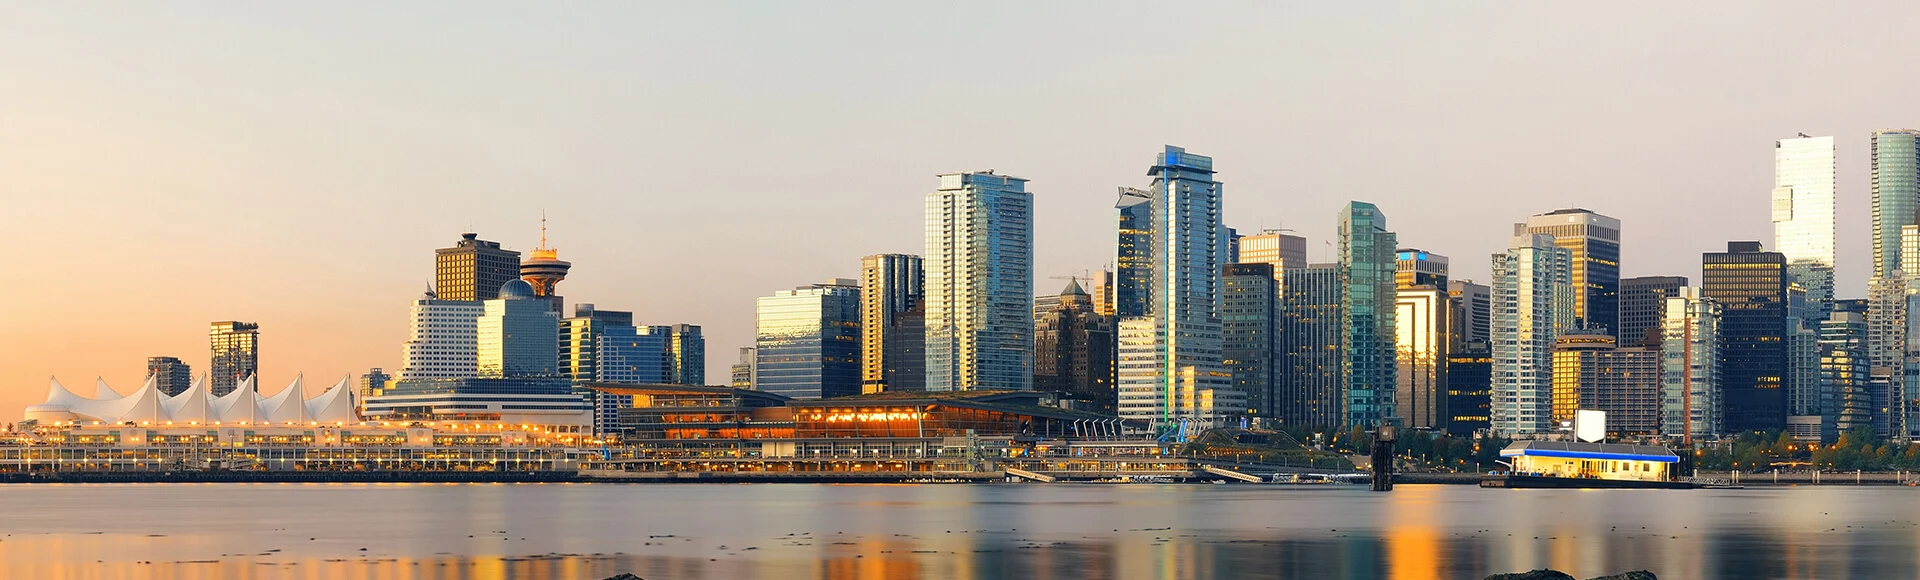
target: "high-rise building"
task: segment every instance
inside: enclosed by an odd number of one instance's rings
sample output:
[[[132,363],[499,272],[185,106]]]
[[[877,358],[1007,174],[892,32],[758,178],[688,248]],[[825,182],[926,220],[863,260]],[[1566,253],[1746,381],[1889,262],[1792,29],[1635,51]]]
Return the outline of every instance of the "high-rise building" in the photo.
[[[1873,422],[1879,437],[1904,441],[1910,433],[1908,411],[1908,392],[1915,381],[1915,373],[1908,372],[1910,366],[1920,370],[1909,358],[1912,306],[1920,305],[1920,281],[1910,279],[1903,269],[1895,269],[1889,275],[1875,277],[1869,282],[1867,315],[1869,372],[1874,392]]]
[[[231,392],[247,378],[258,376],[259,324],[234,321],[211,322],[210,336],[211,352],[209,388],[212,395],[220,397]]]
[[[1448,294],[1455,312],[1453,316],[1454,324],[1453,338],[1455,350],[1463,349],[1466,344],[1475,342],[1489,344],[1492,314],[1491,303],[1491,290],[1488,286],[1467,280],[1448,280]]]
[[[1445,256],[1417,249],[1402,248],[1396,251],[1396,264],[1395,281],[1398,288],[1406,288],[1419,285],[1431,286],[1444,292],[1448,291],[1448,260]]]
[[[393,377],[384,372],[382,368],[372,368],[366,373],[360,376],[358,380],[358,394],[362,398],[381,395],[384,390]]]
[[[1529,217],[1526,223],[1528,233],[1551,235],[1557,245],[1570,251],[1572,256],[1572,285],[1575,290],[1574,301],[1575,325],[1582,328],[1599,329],[1618,336],[1618,307],[1621,225],[1620,220],[1580,208],[1568,208]]]
[[[412,302],[410,309],[409,339],[403,345],[403,362],[395,377],[397,381],[428,379],[448,379],[478,376],[477,320],[485,311],[484,302],[461,300],[441,300],[431,291]]]
[[[1696,438],[1713,438],[1723,432],[1725,413],[1722,390],[1722,324],[1725,311],[1720,303],[1704,297],[1698,288],[1681,287],[1662,309],[1661,378],[1659,431],[1662,435],[1690,443]]]
[[[730,367],[731,379],[730,387],[741,389],[755,389],[754,372],[757,357],[755,347],[739,347],[736,362]]]
[[[1836,433],[1845,433],[1857,428],[1872,426],[1872,407],[1869,376],[1868,329],[1866,318],[1868,308],[1865,300],[1842,300],[1835,303],[1834,308],[1819,328],[1819,350],[1823,405],[1823,424],[1832,424]]]
[[[656,328],[606,322],[599,325],[592,337],[597,359],[591,381],[634,384],[671,384],[670,337],[667,333],[641,331]]]
[[[1456,436],[1467,437],[1491,427],[1491,400],[1492,358],[1488,343],[1484,339],[1461,343],[1459,349],[1452,351],[1446,367],[1447,379],[1447,394],[1446,409],[1448,414],[1447,433]]]
[[[175,357],[159,356],[161,357],[149,357],[147,361],[147,375],[154,380],[156,389],[170,396],[176,396],[190,388],[192,380],[192,374],[190,366]]]
[[[484,301],[484,313],[476,321],[478,376],[489,378],[561,378],[559,366],[560,323],[549,302],[535,294],[532,286],[524,280],[515,279],[502,285],[496,299]]]
[[[903,363],[924,368],[924,354],[918,354],[922,360],[914,362],[889,358],[889,343],[898,340],[916,340],[924,343],[924,337],[904,337],[899,318],[901,314],[920,307],[925,298],[923,261],[920,256],[900,254],[878,254],[862,258],[862,284],[861,305],[862,327],[862,390],[869,393],[891,390],[889,383],[890,369],[897,370]],[[910,356],[915,355],[894,349],[895,353]]]
[[[1399,417],[1394,398],[1396,386],[1395,341],[1395,286],[1397,235],[1386,229],[1386,218],[1378,208],[1367,202],[1351,201],[1339,214],[1338,255],[1341,278],[1341,373],[1345,426],[1374,427]]]
[[[592,303],[576,304],[574,316],[560,320],[559,366],[561,374],[580,384],[603,379],[599,369],[600,337],[606,333],[611,326],[632,327],[634,323],[633,314],[629,312],[597,309]]]
[[[1400,287],[1396,293],[1396,385],[1395,402],[1404,427],[1445,429],[1450,416],[1446,406],[1448,402],[1447,366],[1450,356],[1453,308],[1448,293],[1440,287],[1428,283]]]
[[[669,339],[667,353],[669,368],[668,383],[673,384],[701,386],[705,385],[705,342],[699,325],[675,324],[655,327],[664,329]]]
[[[1554,358],[1555,421],[1571,421],[1576,410],[1595,410],[1606,412],[1607,435],[1616,437],[1657,435],[1660,429],[1661,371],[1661,351],[1659,347],[1618,347],[1615,337],[1598,330],[1576,329],[1558,338]]]
[[[1725,429],[1730,432],[1785,428],[1788,413],[1786,377],[1790,360],[1787,341],[1789,268],[1788,258],[1781,253],[1764,251],[1758,242],[1729,242],[1727,252],[1704,253],[1703,259],[1702,295],[1723,305],[1724,313],[1721,328],[1721,389],[1725,414]]]
[[[1109,269],[1101,269],[1095,276],[1092,282],[1094,288],[1092,293],[1096,314],[1107,317],[1117,317],[1114,293],[1115,289],[1114,272]]]
[[[1341,269],[1338,264],[1327,263],[1283,271],[1280,338],[1283,355],[1276,382],[1274,414],[1283,426],[1299,426],[1318,429],[1333,429],[1344,424],[1341,371],[1345,358],[1342,352],[1342,328],[1341,307],[1343,298]]]
[[[1274,265],[1270,263],[1237,263],[1224,265],[1221,281],[1223,289],[1221,308],[1223,363],[1232,375],[1234,388],[1246,396],[1248,408],[1261,417],[1275,417],[1275,390],[1282,346],[1279,340],[1280,316],[1280,299]]]
[[[1833,137],[1802,137],[1776,141],[1775,179],[1771,197],[1771,212],[1775,230],[1775,250],[1785,257],[1791,283],[1797,283],[1807,290],[1810,307],[1807,319],[1815,321],[1823,320],[1833,301],[1833,270],[1835,262],[1835,151]],[[1729,429],[1743,430],[1738,401],[1730,399]]]
[[[1025,190],[1026,180],[987,172],[940,174],[938,190],[926,196],[926,341],[927,391],[946,391],[981,389],[1031,390],[1033,377],[1032,263],[1033,259],[1033,196]],[[772,369],[763,365],[761,372],[764,380]]]
[[[1681,276],[1647,276],[1621,279],[1619,285],[1619,325],[1617,335],[1620,345],[1657,345],[1661,338],[1666,299],[1676,295],[1679,288],[1688,287],[1688,278]]]
[[[1166,146],[1149,172],[1153,180],[1145,203],[1150,209],[1150,221],[1145,229],[1151,233],[1149,300],[1144,315],[1129,318],[1122,312],[1118,378],[1119,412],[1123,418],[1149,420],[1161,425],[1184,419],[1215,421],[1246,411],[1245,395],[1231,389],[1231,374],[1222,363],[1221,327],[1217,308],[1221,255],[1227,245],[1221,237],[1229,235],[1221,223],[1222,184],[1215,180],[1212,159],[1189,153],[1178,147]],[[1142,331],[1151,333],[1151,340],[1140,340]]]
[[[1260,263],[1272,265],[1278,273],[1288,269],[1304,268],[1308,265],[1306,237],[1286,233],[1282,230],[1266,230],[1259,234],[1242,235],[1238,244],[1239,263]]]
[[[439,300],[470,301],[482,301],[497,298],[499,289],[507,282],[520,277],[521,262],[519,252],[502,249],[498,242],[479,240],[476,233],[464,233],[454,247],[436,250],[436,278],[435,291]]]
[[[1115,209],[1117,233],[1114,286],[1112,290],[1115,314],[1119,318],[1146,316],[1152,309],[1154,240],[1153,223],[1153,192],[1129,187],[1120,187]]]
[[[1571,251],[1557,245],[1551,235],[1529,234],[1519,225],[1506,253],[1493,255],[1492,327],[1491,342],[1493,365],[1492,430],[1505,435],[1535,436],[1552,432],[1552,353],[1556,338],[1573,326],[1571,271]]]
[[[1058,393],[1091,409],[1111,414],[1116,406],[1114,349],[1116,345],[1112,318],[1096,313],[1091,296],[1075,280],[1070,282],[1056,299],[1053,308],[1036,313],[1035,344],[1035,389]]]
[[[1874,234],[1875,275],[1886,276],[1905,267],[1920,276],[1920,264],[1910,264],[1902,261],[1901,238],[1903,227],[1919,224],[1920,212],[1920,132],[1912,129],[1874,131],[1871,151]]]
[[[830,398],[860,394],[860,289],[856,280],[837,279],[830,282],[800,287],[758,299],[756,305],[757,332],[753,378],[756,389],[796,398]]]
[[[547,247],[546,220],[542,217],[541,245],[531,252],[531,257],[520,264],[519,271],[520,276],[531,285],[537,297],[549,302],[551,310],[557,317],[564,313],[564,298],[557,294],[556,285],[566,278],[571,266],[570,262],[557,259],[557,249]]]

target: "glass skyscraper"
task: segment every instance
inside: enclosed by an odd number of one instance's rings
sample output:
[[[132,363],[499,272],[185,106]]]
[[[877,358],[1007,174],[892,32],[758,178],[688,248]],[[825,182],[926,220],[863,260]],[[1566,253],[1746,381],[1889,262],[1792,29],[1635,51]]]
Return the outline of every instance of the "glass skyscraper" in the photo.
[[[1729,242],[1727,252],[1703,254],[1702,296],[1720,303],[1725,308],[1721,328],[1721,391],[1724,399],[1725,426],[1728,431],[1785,429],[1788,412],[1786,375],[1789,371],[1789,269],[1788,258],[1781,253],[1763,251],[1759,242]]]
[[[1280,299],[1275,265],[1268,263],[1236,263],[1224,265],[1221,282],[1224,289],[1221,303],[1223,363],[1232,375],[1234,387],[1247,397],[1249,409],[1268,417],[1275,415],[1274,390],[1281,349],[1278,339]]]
[[[924,341],[924,337],[904,337],[904,333],[913,330],[925,333],[922,327],[909,329],[902,325],[901,315],[920,307],[925,298],[923,261],[920,256],[900,254],[878,254],[862,258],[862,390],[869,393],[896,390],[889,381],[906,362],[888,355],[917,356],[923,360],[910,363],[912,367],[924,369],[924,352],[904,351],[896,346],[890,348],[888,343],[901,340]],[[924,380],[914,380],[912,386],[918,386]]]
[[[222,396],[231,392],[248,377],[257,377],[259,348],[259,324],[234,321],[211,322],[210,333],[211,353],[209,386],[212,396]]]
[[[1274,396],[1274,413],[1282,425],[1326,429],[1336,428],[1344,422],[1341,386],[1341,370],[1344,360],[1340,348],[1343,327],[1340,314],[1343,296],[1341,270],[1337,264],[1313,264],[1305,267],[1284,269],[1282,279],[1279,338],[1282,352]]]
[[[560,321],[549,303],[535,294],[531,285],[523,280],[515,279],[501,286],[498,293],[499,298],[485,301],[484,313],[476,320],[478,375],[489,378],[550,378],[562,376],[559,370]]]
[[[1810,308],[1806,315],[1811,322],[1824,319],[1833,301],[1833,269],[1835,262],[1835,151],[1833,137],[1803,137],[1776,141],[1775,178],[1771,207],[1772,220],[1775,227],[1775,250],[1786,258],[1791,283],[1796,283],[1806,289]],[[1738,429],[1741,419],[1730,415],[1730,428]],[[1738,409],[1729,412],[1737,415]]]
[[[988,389],[1032,390],[1033,375],[1033,197],[1025,190],[1026,179],[987,172],[939,174],[939,190],[926,195],[926,228],[924,264],[926,279],[926,390],[933,391]],[[765,380],[768,369],[763,366],[760,372]]]
[[[860,393],[859,349],[861,332],[859,307],[860,291],[856,281],[844,279],[780,292],[758,299],[756,305],[757,334],[753,374],[756,389],[797,398],[823,398],[856,395]]]
[[[1688,287],[1688,278],[1681,276],[1649,276],[1620,279],[1619,300],[1619,325],[1618,336],[1620,345],[1646,344],[1655,346],[1660,342],[1666,299],[1676,295],[1681,287]]]
[[[1115,263],[1117,269],[1112,290],[1115,314],[1119,318],[1145,316],[1152,310],[1153,266],[1153,193],[1145,190],[1121,186],[1116,206],[1117,238]]]
[[[1661,378],[1659,431],[1662,435],[1690,443],[1694,437],[1708,438],[1717,437],[1724,428],[1724,405],[1722,391],[1721,323],[1724,311],[1721,304],[1703,296],[1699,289],[1680,286],[1662,309]]]
[[[1584,209],[1569,208],[1532,216],[1526,221],[1527,233],[1553,235],[1555,244],[1570,251],[1572,262],[1571,278],[1574,290],[1574,314],[1576,325],[1618,336],[1619,263],[1621,247],[1621,224],[1619,220]]]
[[[1345,426],[1371,427],[1399,418],[1394,400],[1397,370],[1395,354],[1396,332],[1395,316],[1397,256],[1397,235],[1386,229],[1385,215],[1372,204],[1353,200],[1340,212],[1338,231],[1339,272],[1342,279],[1340,309],[1341,389],[1344,402]]]
[[[1491,353],[1493,357],[1491,415],[1492,430],[1504,435],[1534,435],[1552,432],[1552,353],[1558,335],[1572,326],[1573,289],[1571,283],[1572,260],[1570,251],[1555,244],[1551,235],[1524,233],[1524,227],[1515,228],[1519,234],[1510,239],[1508,251],[1493,256]]]
[[[1875,276],[1887,276],[1900,268],[1920,269],[1920,265],[1904,264],[1901,258],[1901,227],[1920,223],[1920,183],[1920,131],[1909,129],[1877,131],[1873,133],[1871,155],[1874,232],[1873,247],[1875,259]]]

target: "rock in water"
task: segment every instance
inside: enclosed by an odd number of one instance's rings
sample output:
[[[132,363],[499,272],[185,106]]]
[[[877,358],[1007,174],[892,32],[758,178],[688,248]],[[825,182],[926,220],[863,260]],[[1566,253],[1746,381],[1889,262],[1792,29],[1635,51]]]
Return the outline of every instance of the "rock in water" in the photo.
[[[605,580],[645,580],[642,578],[630,573],[623,573],[618,575],[606,578]]]
[[[1592,580],[1657,580],[1657,577],[1651,572],[1644,570],[1638,570],[1612,575],[1593,578]]]
[[[1487,576],[1484,580],[1577,580],[1568,574],[1550,569],[1541,569],[1526,572],[1506,574],[1495,574]]]

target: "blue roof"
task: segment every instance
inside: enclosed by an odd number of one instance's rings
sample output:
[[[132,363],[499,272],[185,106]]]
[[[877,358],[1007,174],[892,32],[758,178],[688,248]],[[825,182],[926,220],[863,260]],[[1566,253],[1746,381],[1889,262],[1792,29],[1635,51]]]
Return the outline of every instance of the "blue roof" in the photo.
[[[1530,456],[1581,459],[1649,461],[1668,463],[1678,463],[1679,457],[1666,447],[1654,445],[1633,445],[1554,441],[1517,441],[1499,452],[1502,457]]]

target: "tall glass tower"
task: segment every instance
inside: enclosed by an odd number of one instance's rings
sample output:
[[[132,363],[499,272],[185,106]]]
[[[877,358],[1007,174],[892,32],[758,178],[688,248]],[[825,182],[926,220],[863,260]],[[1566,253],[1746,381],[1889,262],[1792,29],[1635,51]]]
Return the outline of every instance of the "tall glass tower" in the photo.
[[[860,290],[855,280],[837,279],[831,282],[803,287],[756,299],[757,334],[752,377],[755,389],[797,398],[826,398],[855,395],[860,393],[859,342],[861,332],[859,310]]]
[[[862,390],[868,394],[892,390],[913,390],[890,384],[889,380],[905,361],[891,360],[888,355],[908,352],[889,347],[889,343],[901,340],[909,329],[900,324],[901,315],[920,306],[924,299],[925,275],[921,256],[901,254],[877,254],[862,258],[861,316],[862,320]],[[910,366],[919,367],[925,364],[924,360],[914,362]],[[921,382],[916,380],[909,386],[918,387]],[[923,359],[923,353],[910,353]]]
[[[1032,390],[1033,380],[1033,199],[1025,189],[1026,179],[987,172],[941,174],[938,190],[926,196],[926,251],[923,259],[926,281],[926,390],[933,391],[988,389]]]
[[[1621,222],[1617,219],[1579,208],[1557,210],[1529,217],[1526,223],[1528,233],[1552,235],[1556,245],[1570,250],[1572,262],[1572,281],[1575,319],[1580,326],[1619,337],[1619,265],[1621,246]]]
[[[1572,326],[1572,315],[1571,252],[1555,244],[1552,235],[1525,233],[1524,227],[1516,227],[1517,235],[1511,238],[1507,252],[1493,255],[1492,326],[1491,331],[1492,377],[1491,424],[1493,431],[1505,435],[1549,433],[1552,428],[1552,352],[1558,336]]]
[[[1792,266],[1781,252],[1766,252],[1758,242],[1729,242],[1726,252],[1703,253],[1702,297],[1721,303],[1725,311],[1719,331],[1721,343],[1719,386],[1725,414],[1725,428],[1730,431],[1785,429],[1787,424],[1789,392],[1802,392],[1811,387],[1800,380],[1788,381],[1796,357],[1789,354],[1791,335],[1803,327],[1789,315],[1793,312],[1789,278]]]
[[[1352,200],[1340,213],[1338,231],[1339,272],[1342,279],[1340,315],[1341,329],[1341,374],[1345,425],[1371,427],[1398,417],[1394,398],[1396,386],[1396,309],[1397,235],[1386,229],[1385,216],[1375,205]]]
[[[1775,229],[1774,250],[1785,256],[1792,281],[1806,289],[1809,305],[1808,320],[1823,320],[1833,301],[1833,269],[1835,261],[1835,151],[1833,137],[1807,137],[1803,133],[1801,137],[1776,141],[1775,184],[1772,193],[1771,213]],[[1730,427],[1738,428],[1739,419],[1730,412]]]
[[[1884,277],[1904,267],[1920,270],[1920,265],[1904,265],[1901,259],[1901,227],[1920,223],[1920,201],[1920,132],[1912,129],[1875,131],[1872,136],[1872,186],[1873,200],[1875,275]]]
[[[1117,237],[1115,262],[1116,269],[1113,293],[1115,315],[1121,318],[1144,316],[1152,310],[1153,232],[1153,219],[1152,192],[1128,187],[1121,187],[1116,205]]]
[[[222,396],[231,392],[248,378],[256,376],[258,372],[259,344],[259,324],[234,321],[211,322],[210,334],[211,352],[210,390],[213,395]]]

